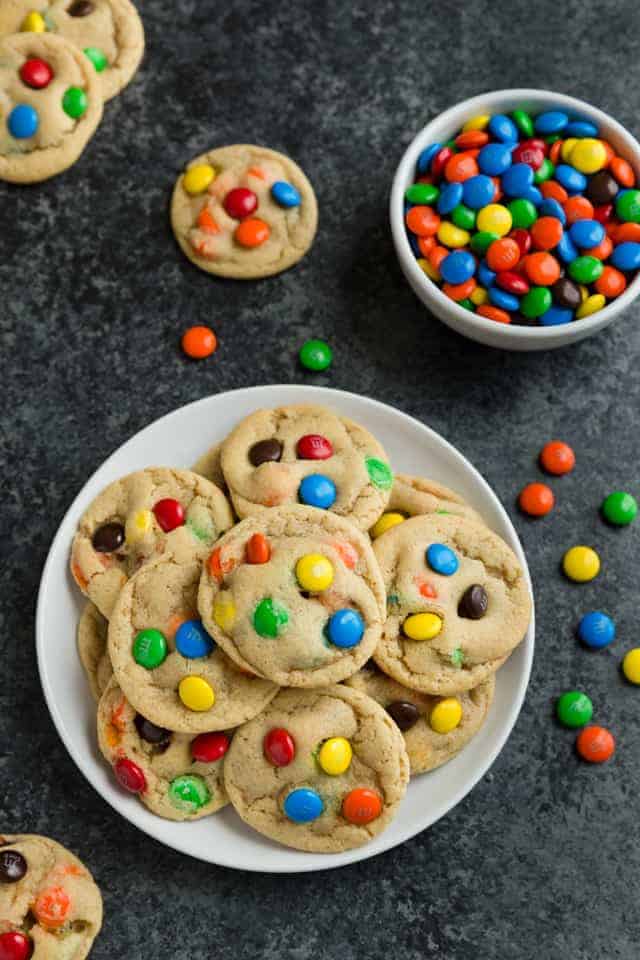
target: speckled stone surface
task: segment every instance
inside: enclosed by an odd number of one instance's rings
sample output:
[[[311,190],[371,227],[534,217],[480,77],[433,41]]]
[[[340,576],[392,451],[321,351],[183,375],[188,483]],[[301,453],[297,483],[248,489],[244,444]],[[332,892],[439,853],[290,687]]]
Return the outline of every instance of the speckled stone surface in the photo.
[[[617,670],[624,648],[638,643],[637,590],[639,525],[618,532],[602,524],[596,511],[603,494],[622,485],[639,494],[640,307],[634,307],[611,331],[562,352],[512,356],[466,342],[429,317],[405,285],[394,259],[387,223],[387,197],[394,168],[414,132],[443,108],[488,88],[535,84],[591,99],[640,135],[640,7],[630,0],[606,6],[576,2],[352,3],[282,4],[267,0],[211,6],[191,0],[141,0],[149,50],[137,81],[106,108],[104,122],[82,160],[67,175],[32,189],[0,185],[0,317],[2,368],[0,419],[2,605],[0,609],[0,830],[51,833],[90,864],[105,895],[106,924],[91,956],[105,958],[323,960],[369,958],[637,960],[640,939],[638,809],[640,785],[640,690],[624,685]],[[511,510],[521,485],[539,476],[534,457],[544,441],[556,435],[573,443],[579,461],[575,474],[557,481],[558,506],[552,517],[534,523],[516,516],[536,585],[539,629],[532,683],[517,727],[493,769],[458,808],[430,831],[374,860],[328,874],[286,878],[242,874],[208,866],[164,849],[118,817],[85,782],[56,736],[41,694],[34,652],[34,610],[39,579],[48,546],[63,513],[90,473],[133,432],[182,403],[225,389],[270,382],[311,382],[352,389],[398,406],[441,432],[477,465]],[[291,153],[314,182],[322,212],[316,246],[298,267],[275,279],[247,284],[217,281],[196,270],[180,253],[171,236],[167,207],[174,180],[185,161],[212,145],[249,140]],[[551,704],[560,690],[583,685],[619,741],[615,759],[602,768],[587,768],[573,756],[573,734],[554,725]],[[582,610],[601,607],[616,616],[620,638],[607,652],[589,653],[577,646],[572,630]],[[562,551],[577,541],[599,546],[604,570],[593,584],[572,587],[558,573]],[[221,338],[217,356],[199,366],[185,361],[177,345],[185,326],[209,322]],[[335,367],[326,375],[307,375],[296,363],[296,349],[308,335],[327,336],[335,347]]]

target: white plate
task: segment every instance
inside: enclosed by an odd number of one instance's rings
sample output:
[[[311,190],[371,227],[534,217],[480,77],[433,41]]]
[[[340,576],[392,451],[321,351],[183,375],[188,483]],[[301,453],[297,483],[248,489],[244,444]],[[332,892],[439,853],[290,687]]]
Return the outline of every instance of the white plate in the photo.
[[[251,831],[229,807],[214,816],[190,823],[177,823],[156,817],[135,798],[120,789],[98,751],[95,732],[96,710],[76,652],[76,626],[84,603],[68,572],[69,551],[77,521],[90,502],[108,483],[125,474],[150,465],[189,466],[213,443],[223,438],[240,419],[257,408],[304,402],[322,403],[366,426],[381,440],[396,470],[427,476],[457,489],[516,552],[531,584],[524,554],[511,522],[494,493],[473,466],[445,440],[418,421],[378,401],[336,390],[293,385],[255,387],[208,397],[181,408],[151,424],[124,444],[94,473],[71,505],[54,538],[41,580],[36,619],[37,651],[42,685],[54,723],[73,760],[98,793],[125,818],[168,847],[212,863],[252,871],[293,873],[333,868],[371,857],[416,835],[454,808],[489,768],[504,745],[517,718],[526,692],[534,649],[534,619],[525,638],[498,675],[495,698],[485,726],[463,752],[445,766],[412,781],[395,820],[385,832],[363,848],[333,855],[303,853],[282,847]]]

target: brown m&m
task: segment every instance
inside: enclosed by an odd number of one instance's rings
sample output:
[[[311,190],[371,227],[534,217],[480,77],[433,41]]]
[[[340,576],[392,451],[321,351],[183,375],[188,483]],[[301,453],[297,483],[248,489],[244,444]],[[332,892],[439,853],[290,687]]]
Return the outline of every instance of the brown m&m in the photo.
[[[475,620],[481,619],[486,614],[488,605],[488,596],[484,586],[475,583],[466,589],[459,603],[458,610],[459,617]]]
[[[257,467],[263,463],[268,462],[279,462],[282,456],[283,448],[281,442],[273,438],[256,442],[249,450],[249,459],[253,466]]]

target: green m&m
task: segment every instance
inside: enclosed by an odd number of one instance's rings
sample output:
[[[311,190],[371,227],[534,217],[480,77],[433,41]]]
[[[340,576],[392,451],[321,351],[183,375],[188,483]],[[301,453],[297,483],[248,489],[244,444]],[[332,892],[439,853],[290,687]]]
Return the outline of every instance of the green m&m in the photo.
[[[523,198],[519,198],[512,201],[508,204],[508,209],[511,214],[513,227],[528,229],[537,220],[538,216],[536,208],[532,202]]]
[[[133,647],[133,657],[138,664],[146,669],[150,670],[159,666],[165,659],[167,655],[167,644],[164,635],[157,629],[150,628],[138,632],[134,640]]]
[[[476,215],[475,211],[463,204],[458,204],[450,214],[452,222],[459,228],[470,231],[474,228],[476,220]]]
[[[624,222],[629,222],[640,223],[640,190],[634,189],[628,189],[619,193],[616,202],[616,211],[618,218]]]
[[[521,109],[515,109],[511,115],[513,120],[520,131],[527,138],[533,137],[534,133],[534,124],[530,115],[525,111]]]
[[[595,257],[587,255],[576,257],[569,265],[569,273],[572,279],[579,283],[585,284],[589,284],[597,280],[603,272],[603,265],[601,261]]]
[[[102,50],[96,47],[88,47],[84,49],[84,53],[92,63],[97,73],[103,72],[108,65],[108,61],[106,56]]]
[[[551,306],[552,302],[552,296],[549,288],[540,286],[534,286],[525,294],[520,303],[520,311],[522,315],[528,318],[536,318],[544,315]]]
[[[438,187],[432,184],[420,183],[414,183],[405,191],[405,196],[408,202],[419,205],[432,205],[438,198],[440,192]]]
[[[195,775],[182,775],[177,777],[170,783],[168,792],[171,804],[177,809],[186,813],[194,813],[210,801],[211,794],[203,778]]]
[[[470,245],[472,251],[477,255],[484,256],[488,248],[495,240],[499,239],[499,235],[493,232],[487,231],[479,231],[471,238]]]
[[[279,603],[272,598],[264,598],[257,606],[254,611],[253,622],[254,628],[259,635],[264,637],[275,638],[282,632],[289,622],[289,616],[287,610]]]
[[[299,357],[301,363],[305,368],[316,372],[323,371],[329,367],[332,361],[332,351],[328,344],[322,340],[312,339],[306,341],[300,350]]]
[[[393,474],[388,464],[377,458],[369,457],[365,459],[365,465],[371,482],[377,489],[387,490],[391,489],[393,482]]]
[[[630,524],[636,517],[638,510],[638,505],[636,499],[629,493],[622,491],[615,491],[608,495],[603,502],[601,509],[605,520],[611,524],[618,526],[624,526]]]
[[[563,693],[558,699],[556,705],[556,712],[559,722],[566,727],[575,728],[583,726],[591,721],[593,713],[593,705],[591,699],[585,694],[580,691],[575,690]]]
[[[62,101],[63,108],[66,114],[73,119],[78,119],[82,117],[86,111],[88,106],[88,101],[87,96],[84,90],[78,87],[69,87],[64,94]]]

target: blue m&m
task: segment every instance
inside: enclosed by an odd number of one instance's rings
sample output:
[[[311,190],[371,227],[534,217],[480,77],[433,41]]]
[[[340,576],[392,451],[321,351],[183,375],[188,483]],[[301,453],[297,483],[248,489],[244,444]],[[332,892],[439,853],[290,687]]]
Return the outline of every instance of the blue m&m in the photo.
[[[321,509],[329,509],[335,501],[337,495],[336,486],[330,478],[322,474],[311,474],[303,479],[300,484],[298,492],[299,501],[303,504],[315,507]]]
[[[443,278],[447,283],[454,284],[462,283],[474,275],[476,268],[476,264],[475,259],[469,251],[455,250],[443,259],[440,265],[440,272]]]
[[[308,823],[318,818],[324,812],[324,804],[322,799],[316,791],[310,788],[298,788],[289,793],[286,798],[283,805],[285,815],[294,822],[299,823]]]
[[[7,124],[11,136],[17,139],[26,139],[34,136],[38,129],[39,125],[39,120],[37,112],[33,107],[27,104],[18,104],[10,113],[8,117]]]
[[[496,191],[496,186],[490,176],[481,173],[467,179],[463,185],[463,202],[469,207],[474,210],[480,209],[491,203]]]
[[[572,241],[578,248],[585,249],[596,247],[601,243],[605,236],[605,230],[601,223],[592,219],[585,219],[574,222],[569,229],[569,233]]]
[[[192,659],[206,656],[210,654],[214,648],[214,642],[203,626],[200,620],[194,619],[183,622],[178,629],[175,636],[176,651],[186,658]]]
[[[328,638],[332,644],[340,648],[346,649],[354,647],[361,641],[365,628],[363,619],[359,612],[351,608],[344,608],[335,612],[329,620],[327,627]]]
[[[432,570],[437,573],[444,576],[450,576],[456,573],[460,564],[454,551],[444,544],[434,543],[429,546],[426,552],[426,557],[427,563]]]
[[[280,206],[287,208],[292,208],[300,205],[301,199],[299,191],[291,184],[285,181],[276,181],[271,188],[271,194],[275,202]]]
[[[616,630],[614,621],[609,616],[602,612],[598,611],[593,611],[583,616],[578,626],[578,635],[580,640],[587,646],[594,649],[599,649],[609,645],[615,638]]]

